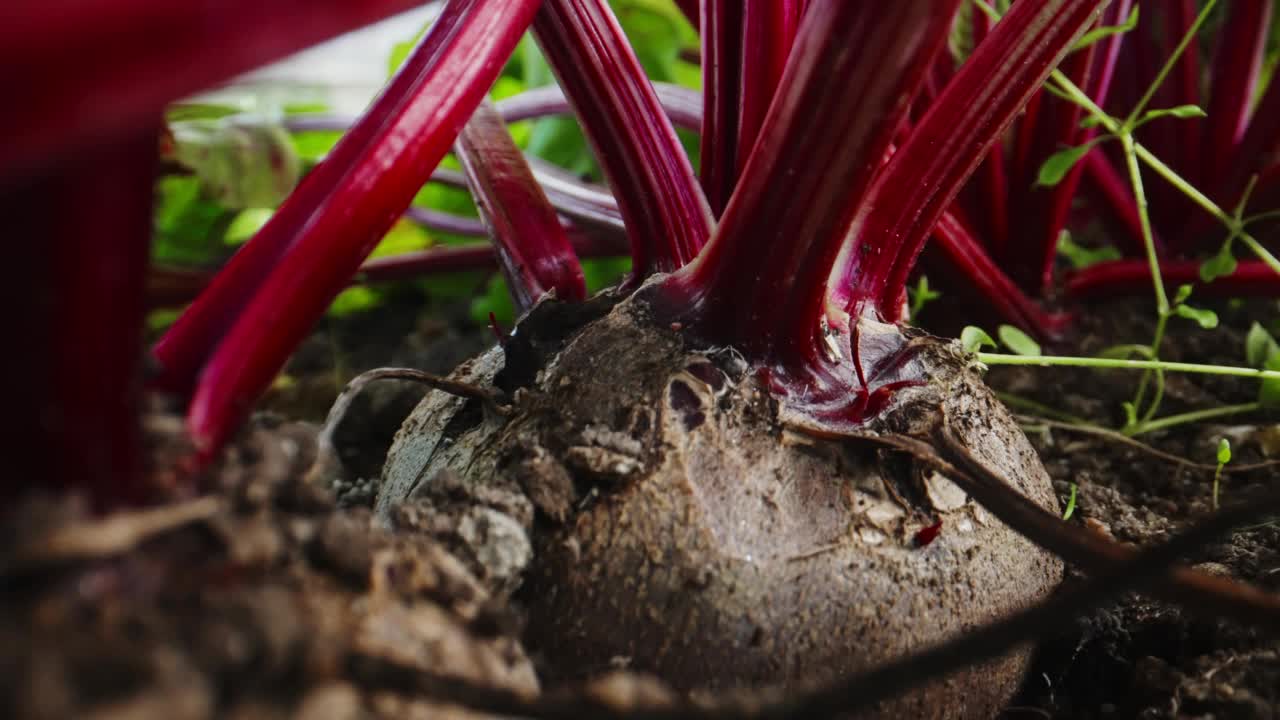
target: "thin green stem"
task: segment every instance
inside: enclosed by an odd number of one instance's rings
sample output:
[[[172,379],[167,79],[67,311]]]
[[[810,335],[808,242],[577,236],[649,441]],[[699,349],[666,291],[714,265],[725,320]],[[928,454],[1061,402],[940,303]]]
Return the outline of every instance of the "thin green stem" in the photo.
[[[1263,246],[1250,234],[1246,232],[1239,232],[1237,235],[1254,254],[1276,273],[1280,275],[1280,260]]]
[[[1151,272],[1156,299],[1158,313],[1163,317],[1169,313],[1170,308],[1161,273],[1159,259],[1156,249],[1148,211],[1149,207],[1139,166],[1135,151],[1135,143],[1131,134],[1125,130],[1118,134],[1123,149],[1138,210],[1143,242]]]
[[[1148,359],[1159,360],[1159,351],[1162,344],[1170,313],[1166,311],[1159,314],[1152,342],[1146,348]],[[1150,381],[1151,372],[1145,372],[1141,379],[1133,401],[1134,409],[1140,409],[1146,392],[1146,388]],[[1152,403],[1152,414],[1154,414],[1156,403]]]
[[[1243,221],[1246,226],[1262,221],[1280,218],[1280,210],[1274,210],[1253,215],[1246,218]]]
[[[978,360],[987,365],[1011,365],[1047,367],[1062,366],[1107,369],[1153,370],[1241,377],[1263,380],[1280,380],[1280,371],[1264,370],[1240,367],[1164,361],[1132,360],[1090,357],[1056,356],[1029,356],[981,352],[976,354]]]
[[[1139,159],[1154,171],[1229,228],[1233,228],[1235,221],[1231,216],[1138,142],[1134,142],[1134,149]],[[1104,128],[1110,133],[1119,135],[1121,131],[1121,124],[1103,110],[1064,74],[1055,70],[1049,77],[1065,95],[1082,107]]]
[[[1216,4],[1218,0],[1208,0],[1188,31],[1174,50],[1144,94],[1124,122],[1123,126],[1131,130],[1135,128],[1139,117],[1143,113],[1153,97],[1187,48],[1197,36],[1201,27]]]
[[[1007,406],[1036,413],[1040,416],[1061,422],[1076,425],[1084,425],[1093,426],[1091,422],[1086,419],[1066,413],[1028,398],[1002,391],[996,391],[997,398]]]
[[[1230,416],[1255,412],[1262,409],[1261,403],[1257,401],[1235,405],[1222,406],[1173,415],[1141,423],[1124,431],[1124,435],[1135,436],[1181,425]]]

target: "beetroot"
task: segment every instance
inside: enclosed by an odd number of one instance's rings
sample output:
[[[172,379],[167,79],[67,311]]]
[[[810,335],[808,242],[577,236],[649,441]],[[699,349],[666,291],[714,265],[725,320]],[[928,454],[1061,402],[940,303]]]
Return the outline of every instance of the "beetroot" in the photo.
[[[996,520],[943,476],[847,440],[828,437],[786,409],[736,350],[697,343],[677,329],[657,324],[644,290],[628,298],[605,295],[576,308],[543,303],[524,319],[506,345],[463,365],[456,378],[498,388],[513,399],[509,415],[486,414],[478,402],[431,393],[405,423],[388,457],[377,508],[393,524],[405,499],[445,506],[460,475],[476,497],[504,493],[525,494],[538,511],[533,522],[488,511],[469,551],[502,577],[489,577],[495,587],[511,587],[513,572],[526,575],[518,597],[529,610],[527,642],[547,659],[550,679],[571,679],[604,671],[620,659],[684,689],[771,685],[806,688],[923,648],[1038,602],[1057,584],[1062,564]],[[902,433],[929,424],[943,408],[963,442],[1043,508],[1057,506],[1046,474],[1025,437],[977,377],[959,346],[865,319],[860,327],[866,363],[878,355],[887,362],[875,385],[910,381],[881,411],[866,419],[862,433]],[[991,717],[1005,703],[1021,679],[1029,654],[1024,650],[926,686],[879,709],[883,717]],[[515,527],[527,534],[534,555],[526,568],[498,563]],[[941,530],[929,545],[919,548],[915,534],[941,521]]]

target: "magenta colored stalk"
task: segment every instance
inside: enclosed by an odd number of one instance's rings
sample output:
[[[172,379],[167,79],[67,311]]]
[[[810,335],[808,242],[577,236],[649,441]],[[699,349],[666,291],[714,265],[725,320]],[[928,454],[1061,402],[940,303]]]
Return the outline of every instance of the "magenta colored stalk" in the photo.
[[[1021,176],[1015,176],[1010,201],[1015,216],[1011,219],[1010,235],[1013,239],[1000,259],[1012,279],[1028,293],[1039,296],[1050,283],[1058,236],[1065,221],[1065,212],[1074,193],[1080,167],[1075,167],[1053,188],[1036,187],[1039,166],[1055,152],[1080,143],[1085,133],[1078,128],[1082,110],[1076,103],[1053,96],[1042,88],[1034,123],[1024,123],[1022,128],[1028,143],[1026,160]],[[1076,51],[1064,58],[1059,69],[1092,96],[1093,79],[1089,74],[1097,44],[1088,48]]]
[[[545,85],[499,100],[495,104],[503,120],[510,123],[553,115],[569,114],[573,111],[562,90],[557,85]],[[675,127],[698,130],[702,121],[702,98],[698,92],[675,84],[658,82],[652,84],[661,105]],[[338,115],[320,114],[303,114],[286,117],[283,123],[284,128],[291,132],[330,131],[345,131],[355,124],[358,118]]]
[[[1050,285],[1060,234],[1067,221],[1084,167],[1077,163],[1058,184],[1050,188],[1035,188],[1035,176],[1022,178],[1021,199],[1013,202],[1020,209],[1013,234],[1019,241],[1010,244],[1001,264],[1025,291],[1039,296]],[[1096,130],[1079,128],[1082,111],[1077,104],[1047,95],[1042,101],[1032,163],[1042,163],[1062,147],[1084,145],[1096,135]],[[1085,93],[1101,106],[1105,104],[1123,35],[1113,35],[1069,56],[1061,69],[1078,83]],[[1128,17],[1133,0],[1113,0],[1098,21],[1104,25],[1118,25]]]
[[[1008,178],[1004,145],[998,141],[992,145],[977,171],[976,181],[969,184],[972,207],[976,217],[980,218],[986,231],[987,244],[993,257],[1002,258],[1006,256],[1009,243],[1009,202],[1011,190]],[[993,26],[993,20],[983,12],[973,12],[973,25],[975,48],[989,35]],[[943,86],[939,87],[934,99],[941,93]],[[951,60],[944,55],[943,60]],[[954,72],[947,77],[949,81]]]
[[[503,67],[539,6],[538,0],[452,0],[401,69],[390,91],[381,97],[364,120],[341,140],[328,161],[337,167],[333,178],[311,195],[305,194],[314,172],[297,192],[308,200],[303,223],[281,210],[262,231],[271,234],[274,224],[285,223],[293,240],[211,357],[200,377],[188,414],[189,430],[205,458],[227,439],[299,343],[424,184]],[[342,145],[356,145],[353,152]]]
[[[1201,282],[1199,274],[1200,261],[1168,261],[1160,265],[1162,279],[1171,292],[1180,285],[1193,284],[1195,297],[1234,297],[1251,296],[1274,297],[1280,296],[1280,277],[1262,261],[1241,261],[1234,273],[1207,283]],[[1098,299],[1122,296],[1150,295],[1152,281],[1149,266],[1145,260],[1134,259],[1099,263],[1072,274],[1066,281],[1065,288],[1068,297],[1076,299]]]
[[[1201,61],[1197,46],[1193,44],[1181,55],[1168,81],[1174,89],[1173,105],[1201,105]],[[1178,139],[1179,151],[1176,157],[1180,163],[1175,166],[1183,177],[1199,185],[1202,174],[1200,154],[1204,122],[1200,117],[1177,120],[1175,126]],[[1191,29],[1198,14],[1195,0],[1171,0],[1167,15],[1172,37],[1175,44]]]
[[[692,167],[651,86],[606,0],[544,0],[533,25],[536,39],[576,112],[617,201],[632,243],[633,279],[641,279],[654,272],[668,272],[683,266],[695,257],[710,234],[713,219]]]
[[[1093,191],[1096,198],[1101,201],[1098,206],[1116,227],[1122,229],[1121,238],[1126,242],[1117,244],[1130,255],[1141,255],[1144,251],[1141,222],[1136,202],[1127,179],[1123,178],[1099,148],[1088,153],[1082,162],[1085,169],[1086,188]],[[1162,256],[1165,252],[1165,245],[1157,230],[1152,229],[1157,251]]]
[[[1199,13],[1195,0],[1152,0],[1142,3],[1143,17],[1138,28],[1126,36],[1125,42],[1134,46],[1139,67],[1138,80],[1143,89],[1148,87],[1177,45],[1192,27]],[[1202,172],[1200,154],[1203,132],[1203,121],[1197,118],[1156,121],[1140,129],[1135,136],[1141,143],[1192,183],[1199,185]],[[1152,222],[1176,245],[1186,234],[1188,215],[1197,212],[1193,203],[1180,191],[1162,178],[1154,176],[1149,179],[1146,190]],[[1154,94],[1148,107],[1165,108],[1191,104],[1200,105],[1200,61],[1197,43],[1180,55],[1171,73]],[[1112,144],[1108,153],[1118,168],[1123,168],[1123,159],[1116,144]],[[1133,108],[1125,107],[1126,115]]]
[[[145,278],[152,220],[151,211],[158,157],[159,122],[154,117],[149,127],[79,151],[64,162],[0,187],[0,211],[5,219],[14,267],[23,269],[4,282],[3,301],[11,311],[6,321],[7,348],[0,363],[10,384],[5,395],[14,421],[5,425],[6,481],[0,494],[7,496],[35,488],[85,489],[100,508],[143,501],[146,495],[140,420]]]
[[[739,79],[740,84],[737,132],[736,166],[734,176],[734,185],[753,149],[789,57],[801,17],[801,0],[739,0],[743,6],[742,37],[740,44]]]
[[[528,160],[536,178],[554,208],[562,214],[576,223],[602,230],[620,232],[625,239],[626,229],[614,197],[609,192],[607,188],[582,181],[572,174],[550,163],[531,157]]]
[[[1067,316],[1048,313],[1024,293],[993,260],[981,245],[955,216],[946,211],[933,229],[933,241],[926,253],[945,269],[945,280],[958,279],[963,291],[976,294],[987,312],[999,320],[1021,328],[1041,339],[1053,339],[1059,336],[1070,320]]]
[[[551,115],[573,113],[572,108],[560,87],[552,84],[531,89],[495,102],[504,121],[509,123]],[[702,120],[702,98],[698,92],[675,84],[658,82],[652,84],[660,104],[674,125],[688,129],[698,130]]]
[[[695,29],[700,30],[700,0],[675,0],[676,4]]]
[[[878,177],[854,226],[836,272],[834,300],[857,309],[868,302],[887,320],[899,318],[907,277],[932,228],[982,158],[1080,34],[1095,18],[1107,0],[1049,0],[1016,3],[957,73],[944,92]]]
[[[711,211],[717,218],[724,212],[737,180],[740,164],[737,157],[743,83],[743,31],[745,15],[744,0],[701,0],[703,106],[704,110],[700,139],[700,180]]]
[[[1247,184],[1249,177],[1280,161],[1280,81],[1273,78],[1259,103],[1236,153],[1231,159],[1231,168],[1225,186],[1231,189],[1231,195],[1237,196]]]
[[[942,48],[957,0],[902,0],[890,3],[867,3],[824,0],[810,3],[800,27],[793,52],[757,145],[711,242],[696,263],[670,280],[664,289],[677,308],[685,309],[703,334],[712,341],[732,343],[750,353],[787,363],[809,364],[822,355],[818,346],[826,280],[850,221],[910,105],[936,52]]]
[[[6,111],[0,115],[0,168],[4,174],[17,173],[82,144],[115,140],[119,134],[148,125],[167,103],[328,38],[419,5],[422,0],[320,0],[223,0],[219,2],[174,2],[170,0],[8,0],[0,4],[0,96],[7,99]]]
[[[410,207],[405,214],[405,218],[428,229],[456,235],[479,237],[487,237],[488,230],[483,222],[475,218],[456,215],[450,213],[417,207]]]
[[[1246,129],[1265,52],[1273,6],[1272,0],[1239,0],[1230,4],[1226,21],[1218,36],[1216,52],[1211,69],[1210,96],[1202,156],[1206,164],[1203,186],[1216,188],[1223,180]]]
[[[481,103],[463,129],[456,144],[456,153],[466,175],[482,219],[498,251],[501,267],[517,310],[523,314],[550,291],[563,301],[582,301],[586,290],[581,266],[553,208],[492,103],[486,100]]]
[[[495,248],[489,243],[437,247],[371,259],[365,262],[351,280],[350,285],[370,285],[423,278],[428,276],[458,272],[498,269],[498,258]],[[193,300],[215,275],[215,271],[168,267],[153,267],[148,274],[147,291],[147,307],[152,308],[179,306]],[[618,257],[626,253],[625,243],[616,243],[607,238],[600,238],[575,232],[570,235],[577,255],[584,258]]]

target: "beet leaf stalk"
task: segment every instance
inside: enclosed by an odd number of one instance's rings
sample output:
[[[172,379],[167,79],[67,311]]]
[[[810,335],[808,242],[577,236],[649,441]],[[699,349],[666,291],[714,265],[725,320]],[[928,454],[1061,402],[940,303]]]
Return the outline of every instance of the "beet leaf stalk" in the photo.
[[[577,115],[616,199],[632,243],[633,277],[638,280],[654,272],[670,272],[688,263],[704,245],[713,224],[709,207],[675,131],[606,0],[545,0],[533,24],[535,37]]]
[[[5,376],[12,380],[11,397],[16,397],[15,416],[21,419],[8,427],[6,441],[12,450],[6,493],[30,487],[87,489],[99,505],[134,503],[146,499],[140,423],[145,283],[155,176],[158,163],[159,121],[154,118],[148,127],[91,148],[82,148],[65,161],[11,184],[0,183],[0,209],[11,224],[9,233],[22,271],[5,283],[5,305],[16,310],[9,318],[10,351],[4,354]]]
[[[802,0],[703,0],[701,5],[704,105],[706,109],[701,135],[701,179],[712,209],[717,215],[722,213],[757,138],[790,52],[803,8]]]
[[[581,266],[554,210],[492,103],[487,100],[481,103],[459,136],[457,152],[482,218],[497,248],[501,266],[517,308],[522,313],[548,292],[554,292],[558,299],[580,302],[585,296],[585,285]]]
[[[497,76],[537,9],[538,0],[452,0],[410,57],[385,94],[249,245],[268,239],[285,246],[281,252],[256,258],[268,271],[260,284],[243,280],[237,291],[214,296],[213,289],[188,312],[207,313],[216,320],[206,324],[205,333],[170,339],[170,349],[180,341],[211,348],[218,340],[218,328],[249,298],[201,373],[189,411],[189,432],[206,457],[225,441],[301,340],[426,181]],[[199,360],[200,353],[181,347],[167,354],[162,343],[157,355]],[[262,274],[263,267],[255,267],[245,275]]]
[[[112,141],[154,120],[167,103],[315,43],[419,5],[421,0],[320,0],[227,0],[191,3],[162,0],[54,0],[34,2],[22,1],[0,3],[0,86],[0,96],[14,100],[0,117],[0,174],[16,172],[55,153],[88,143]]]
[[[1047,77],[1080,34],[1095,18],[1107,0],[1051,0],[1035,3],[1016,3],[958,72],[878,177],[854,225],[833,277],[833,301],[858,316],[865,308],[892,322],[901,318],[907,277],[933,226],[1006,126]]]
[[[1017,242],[1008,243],[1007,254],[1000,257],[1010,273],[1027,292],[1039,295],[1050,285],[1059,236],[1066,223],[1072,200],[1075,196],[1083,168],[1081,164],[1074,165],[1058,183],[1051,187],[1037,187],[1036,176],[1043,161],[1063,148],[1083,145],[1093,139],[1097,130],[1079,128],[1082,109],[1070,100],[1054,97],[1042,88],[1037,122],[1034,126],[1030,167],[1024,167],[1014,184],[1014,197],[1009,206],[1019,208],[1010,230]],[[1076,51],[1064,59],[1062,70],[1099,104],[1105,103],[1123,36],[1116,34]],[[1100,25],[1117,26],[1129,16],[1132,5],[1130,0],[1113,0],[1099,20]]]
[[[804,366],[820,357],[826,279],[852,215],[888,149],[935,53],[942,48],[957,1],[907,0],[891,3],[812,2],[798,31],[795,47],[751,158],[710,243],[695,263],[668,283],[668,295],[691,316],[699,332],[714,342],[731,342],[759,358]]]

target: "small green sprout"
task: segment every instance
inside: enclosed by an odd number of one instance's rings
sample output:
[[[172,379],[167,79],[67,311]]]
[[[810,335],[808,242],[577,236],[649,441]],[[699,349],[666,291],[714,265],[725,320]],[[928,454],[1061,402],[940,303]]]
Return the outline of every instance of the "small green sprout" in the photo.
[[[1074,482],[1070,484],[1070,493],[1065,510],[1061,518],[1065,521],[1069,520],[1072,516],[1076,508],[1078,491],[1078,485]]]
[[[1216,455],[1217,466],[1215,472],[1212,491],[1212,507],[1216,510],[1219,506],[1219,502],[1220,480],[1225,466],[1231,461],[1232,455],[1229,441],[1225,438],[1220,438],[1218,445]]]

